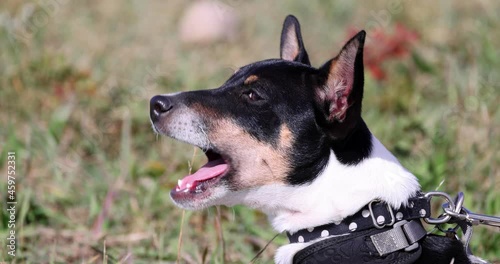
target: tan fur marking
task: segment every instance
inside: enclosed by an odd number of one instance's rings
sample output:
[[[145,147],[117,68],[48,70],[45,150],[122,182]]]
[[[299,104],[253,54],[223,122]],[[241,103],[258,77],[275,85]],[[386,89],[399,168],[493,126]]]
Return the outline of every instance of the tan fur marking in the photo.
[[[243,189],[267,185],[275,183],[284,183],[290,169],[289,162],[287,158],[289,149],[287,145],[290,141],[291,136],[289,130],[286,126],[282,128],[280,137],[286,144],[280,144],[281,146],[277,148],[265,143],[258,141],[238,126],[229,120],[220,119],[215,125],[209,135],[210,141],[215,147],[228,155],[232,158],[231,165],[238,171],[233,177],[233,181],[237,186],[235,187]]]
[[[287,149],[292,147],[293,134],[292,133],[286,124],[283,124],[280,129],[280,141],[279,143],[281,148]]]
[[[258,76],[254,75],[251,75],[245,79],[244,84],[244,85],[248,85],[252,83],[253,83],[258,80]]]
[[[218,113],[212,109],[201,104],[196,102],[191,105],[191,109],[203,116],[207,117],[214,118],[216,117]]]

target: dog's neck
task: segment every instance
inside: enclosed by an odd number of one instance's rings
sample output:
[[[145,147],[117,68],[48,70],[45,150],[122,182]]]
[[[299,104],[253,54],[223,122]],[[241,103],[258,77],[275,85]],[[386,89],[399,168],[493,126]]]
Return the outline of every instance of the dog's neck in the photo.
[[[400,164],[397,159],[372,135],[372,143],[373,147],[370,156],[356,165],[345,165],[338,161],[333,151],[331,152],[328,164],[318,177],[312,183],[299,186],[271,185],[251,190],[240,196],[238,200],[245,205],[261,210],[267,214],[274,228],[278,231],[287,231],[292,233],[302,229],[340,221],[346,217],[355,213],[362,207],[374,199],[379,199],[386,202],[395,208],[399,208],[403,204],[420,189],[417,179]]]

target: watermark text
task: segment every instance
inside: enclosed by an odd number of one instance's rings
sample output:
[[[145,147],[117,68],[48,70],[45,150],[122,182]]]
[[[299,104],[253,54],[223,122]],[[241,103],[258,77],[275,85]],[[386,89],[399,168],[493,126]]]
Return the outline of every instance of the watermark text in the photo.
[[[8,229],[7,242],[7,254],[13,257],[17,256],[16,255],[16,209],[17,204],[16,193],[16,152],[8,152],[7,155],[7,200],[6,198],[7,205],[7,209],[8,221],[7,225]]]

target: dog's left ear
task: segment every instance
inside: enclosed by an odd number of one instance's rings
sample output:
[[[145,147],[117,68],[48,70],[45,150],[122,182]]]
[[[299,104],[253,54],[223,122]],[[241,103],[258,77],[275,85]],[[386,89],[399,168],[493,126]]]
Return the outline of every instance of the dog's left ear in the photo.
[[[283,60],[295,61],[300,62],[307,65],[310,65],[310,62],[302,40],[300,25],[296,17],[292,15],[288,15],[285,20],[283,26],[281,37],[280,48],[280,55]]]
[[[354,126],[361,116],[361,107],[362,103],[364,79],[363,58],[363,48],[366,34],[365,31],[361,31],[348,41],[337,56],[324,64],[320,69],[320,71],[324,78],[323,85],[320,85],[316,90],[317,101],[325,117],[327,126],[336,130],[340,127],[345,128],[332,133],[341,133],[337,136],[342,137],[343,132],[345,133]]]

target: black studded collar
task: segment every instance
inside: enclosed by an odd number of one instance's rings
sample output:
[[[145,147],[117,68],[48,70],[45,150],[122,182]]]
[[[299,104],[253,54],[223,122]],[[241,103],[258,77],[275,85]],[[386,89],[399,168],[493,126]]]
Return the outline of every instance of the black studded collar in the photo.
[[[319,226],[300,230],[292,234],[287,233],[290,243],[304,243],[321,238],[344,235],[369,229],[374,228],[380,229],[386,226],[391,226],[398,221],[429,217],[431,212],[430,203],[430,199],[420,194],[417,196],[409,199],[407,205],[396,209],[392,208],[384,202],[377,200],[373,200],[352,216],[350,216],[337,223],[331,223]]]

